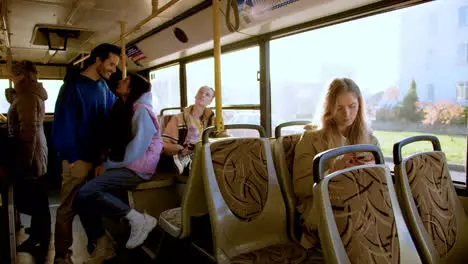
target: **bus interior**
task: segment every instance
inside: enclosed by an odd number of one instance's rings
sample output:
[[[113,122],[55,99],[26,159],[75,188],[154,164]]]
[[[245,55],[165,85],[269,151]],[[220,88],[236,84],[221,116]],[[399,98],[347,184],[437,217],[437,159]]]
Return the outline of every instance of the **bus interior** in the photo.
[[[381,145],[377,147],[346,148],[318,155],[309,165],[319,172],[326,159],[351,151],[370,151],[376,156],[377,164],[366,168],[380,174],[391,213],[381,211],[393,219],[398,234],[393,248],[385,257],[369,254],[376,263],[441,263],[464,258],[453,257],[454,252],[468,251],[468,235],[461,223],[468,223],[467,155],[468,138],[468,0],[137,0],[0,0],[0,160],[6,160],[8,103],[2,90],[11,87],[10,72],[11,64],[28,59],[36,64],[39,80],[47,91],[45,130],[49,152],[47,182],[53,227],[57,207],[60,203],[61,163],[51,142],[51,131],[56,101],[66,73],[71,68],[82,69],[92,49],[102,43],[112,43],[122,48],[121,62],[115,76],[130,72],[139,73],[151,82],[154,107],[162,130],[170,118],[194,102],[198,88],[205,85],[215,88],[216,98],[210,106],[216,113],[216,126],[204,132],[196,147],[190,177],[167,173],[158,174],[135,189],[119,195],[134,208],[148,213],[158,219],[158,225],[142,246],[134,250],[121,249],[114,263],[358,263],[352,250],[348,248],[330,189],[354,184],[330,180],[339,176],[339,172],[315,179],[314,194],[321,198],[318,220],[321,252],[294,251],[299,242],[296,203],[291,184],[294,147],[306,129],[320,127],[327,87],[333,78],[351,77],[359,86],[365,101],[366,120]],[[0,206],[1,222],[1,263],[34,263],[32,256],[15,250],[15,246],[26,239],[30,217],[16,212],[13,199],[14,189],[2,179]],[[233,140],[244,152],[234,161],[240,166],[253,166],[257,157],[262,156],[263,181],[256,182],[254,173],[234,176],[222,171],[216,164],[225,164],[222,155],[233,147],[222,140]],[[74,222],[73,262],[82,264],[89,256],[86,246],[87,238],[78,218]],[[130,231],[120,222],[104,219],[107,230],[118,243],[124,243]],[[406,168],[414,154],[442,157],[441,168],[427,159],[420,161],[416,177]],[[445,220],[431,225],[428,219],[417,216],[424,210],[435,210],[436,205],[446,209]],[[413,187],[413,179],[439,171],[451,177],[438,178],[422,187]],[[228,131],[229,139],[207,139],[210,131]],[[434,191],[433,196],[410,196],[418,188]],[[53,263],[54,246],[52,241],[46,263]],[[426,209],[418,203],[425,198],[431,201]],[[250,210],[252,216],[244,219],[238,215]],[[112,92],[117,88],[112,80],[107,83]],[[278,244],[287,244],[290,248],[273,247]],[[355,248],[371,250],[362,245]]]

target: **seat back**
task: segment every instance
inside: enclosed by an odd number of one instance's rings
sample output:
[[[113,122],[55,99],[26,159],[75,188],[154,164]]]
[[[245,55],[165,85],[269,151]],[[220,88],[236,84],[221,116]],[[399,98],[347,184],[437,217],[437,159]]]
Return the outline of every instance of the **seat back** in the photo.
[[[292,240],[299,243],[300,239],[301,231],[298,221],[299,218],[296,211],[296,199],[294,194],[292,181],[295,147],[303,134],[293,134],[295,135],[280,136],[272,145],[273,155],[278,178],[286,203],[288,218],[288,232],[291,239]]]
[[[176,115],[162,115],[158,116],[158,119],[161,132],[161,136],[164,132],[165,128],[167,124],[171,119],[171,118],[175,116]]]
[[[304,126],[311,125],[311,122],[309,121],[289,121],[291,122],[287,122],[279,124],[275,129],[275,138],[279,138],[281,135],[282,129],[286,127],[295,126]]]
[[[277,179],[268,138],[228,138],[205,144],[204,149],[205,168],[204,181],[207,201],[212,225],[215,255],[218,262],[226,262],[235,256],[272,245],[285,243],[289,241],[286,230],[286,212],[285,205]]]
[[[422,259],[426,263],[468,263],[468,255],[466,251],[468,247],[468,218],[458,198],[450,176],[445,155],[442,151],[439,140],[434,136],[422,135],[404,139],[394,145],[393,153],[395,166],[395,182],[399,201],[411,234],[416,244]],[[430,141],[433,146],[433,151],[419,153],[403,158],[401,149],[404,145],[419,141]]]
[[[310,121],[293,121],[289,122],[286,122],[279,125],[275,128],[275,134],[276,140],[271,144],[278,178],[286,203],[288,216],[287,218],[288,222],[288,233],[292,241],[300,243],[301,230],[299,222],[299,216],[296,210],[296,199],[294,193],[292,180],[295,148],[300,139],[303,134],[292,134],[284,136],[281,136],[282,129],[286,127],[295,126],[305,126],[310,125]]]
[[[189,176],[186,185],[185,190],[182,196],[181,211],[182,220],[181,227],[181,234],[179,238],[183,238],[188,237],[191,233],[191,216],[201,216],[208,213],[208,208],[206,203],[205,192],[203,184],[203,154],[202,143],[200,140],[196,145]]]
[[[165,108],[161,109],[159,114],[160,116],[164,116],[164,112],[170,111],[177,110],[183,111],[185,107],[180,107],[180,106],[178,107],[173,107]]]
[[[169,122],[172,117],[176,115],[177,114],[164,114],[165,112],[177,110],[183,111],[184,107],[168,107],[170,108],[165,108],[161,109],[159,114],[158,116],[158,120],[161,132],[161,136],[163,133],[167,123]]]
[[[372,145],[355,145],[334,149],[318,154],[314,159],[313,170],[321,173],[315,178],[314,195],[314,205],[320,211],[319,234],[326,263],[421,263],[415,246],[409,234],[399,207],[388,167],[383,164],[383,156],[379,149]],[[335,172],[325,177],[324,172],[324,166],[327,159],[351,152],[364,152],[373,152],[376,160],[376,165],[366,165],[353,167]]]

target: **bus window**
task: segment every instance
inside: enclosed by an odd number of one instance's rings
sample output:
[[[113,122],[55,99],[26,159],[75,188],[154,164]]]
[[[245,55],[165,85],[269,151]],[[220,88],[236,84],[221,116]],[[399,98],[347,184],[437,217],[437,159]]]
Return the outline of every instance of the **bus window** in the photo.
[[[155,113],[159,113],[161,109],[171,107],[176,107],[180,106],[180,91],[179,68],[179,64],[168,67],[154,70],[150,72],[150,81],[152,85],[153,103]]]
[[[257,106],[260,102],[260,96],[259,83],[257,80],[257,72],[259,69],[259,47],[253,47],[233,52],[221,55],[221,67],[222,95],[223,105],[256,104]],[[214,61],[212,57],[197,61],[188,63],[186,67],[187,73],[187,101],[189,105],[194,103],[194,97],[200,86],[207,85],[214,88]],[[214,100],[210,106],[215,106]]]
[[[271,41],[271,91],[272,113],[285,121],[302,120],[311,120],[316,124],[320,124],[326,87],[334,77],[350,77],[359,85],[365,99],[365,108],[369,124],[378,138],[385,156],[391,160],[393,144],[400,139],[417,134],[435,134],[439,138],[448,160],[454,181],[465,182],[465,175],[463,171],[466,157],[467,114],[468,104],[465,86],[468,81],[467,73],[468,67],[467,50],[468,29],[455,14],[466,15],[458,10],[467,4],[464,0],[435,1],[399,10],[327,27]],[[404,155],[430,149],[430,143],[408,145],[404,151]],[[277,125],[272,121],[273,128]]]
[[[259,69],[259,47],[253,47],[221,55],[221,62],[222,100],[224,106],[229,105],[238,105],[244,104],[260,105],[260,96],[259,83],[257,80],[257,73]],[[197,61],[188,63],[186,67],[187,73],[187,101],[189,105],[194,103],[194,97],[200,86],[207,85],[214,88],[214,58],[208,58]],[[260,110],[223,110],[224,124],[260,124]],[[254,131],[240,130],[227,131],[234,136],[254,136],[259,134]],[[210,106],[215,106],[214,99]]]
[[[0,92],[1,90],[0,99],[0,113],[4,113],[3,114],[7,113],[10,105],[7,101],[5,95],[5,90],[9,87],[9,83],[8,79],[0,79]]]
[[[45,102],[45,113],[53,113],[55,108],[55,104],[61,87],[63,83],[63,80],[37,80],[42,83],[48,95],[48,99]],[[5,89],[9,88],[9,83],[8,79],[0,79],[0,88],[3,92],[0,96],[0,113],[7,113],[10,105],[7,101],[5,97]]]
[[[61,86],[63,85],[63,80],[40,80],[38,81],[42,83],[48,94],[48,98],[45,102],[45,112],[48,113],[53,113],[55,110],[55,106]]]

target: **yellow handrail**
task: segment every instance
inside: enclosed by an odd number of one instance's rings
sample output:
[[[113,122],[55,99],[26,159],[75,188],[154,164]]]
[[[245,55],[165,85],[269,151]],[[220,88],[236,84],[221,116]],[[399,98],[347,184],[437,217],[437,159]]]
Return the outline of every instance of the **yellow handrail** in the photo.
[[[213,20],[213,31],[214,65],[215,92],[216,120],[216,124],[215,122],[216,129],[218,133],[224,132],[224,121],[222,115],[222,98],[221,75],[221,60],[220,55],[221,57],[220,34],[220,26],[219,11],[220,7],[219,4],[219,0],[212,0]]]
[[[154,4],[153,7],[153,12],[146,18],[141,21],[136,25],[131,28],[128,32],[124,32],[124,34],[122,34],[117,38],[110,43],[114,44],[117,43],[122,40],[122,39],[127,37],[131,34],[141,29],[144,25],[150,21],[155,18],[163,12],[168,9],[173,5],[177,3],[180,0],[171,0],[171,1],[167,3],[163,6],[160,8],[155,10]],[[83,60],[85,60],[91,56],[88,54],[83,58],[74,62],[73,65],[75,65],[79,63]],[[155,4],[157,3],[152,3]]]
[[[126,53],[125,31],[125,28],[126,22],[124,21],[120,21],[121,29],[121,57],[122,79],[126,79],[127,75]]]
[[[7,49],[7,54],[6,58],[7,62],[7,69],[8,73],[11,73],[12,65],[12,54],[11,49],[9,46]],[[9,82],[9,88],[13,88],[13,85],[11,77],[8,78]],[[10,75],[11,74],[7,75],[10,76]]]

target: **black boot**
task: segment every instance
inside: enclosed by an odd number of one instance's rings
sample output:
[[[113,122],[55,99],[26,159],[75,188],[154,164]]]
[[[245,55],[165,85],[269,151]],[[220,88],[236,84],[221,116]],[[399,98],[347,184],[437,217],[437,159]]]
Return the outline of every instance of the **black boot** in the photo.
[[[35,239],[35,238],[30,236],[27,240],[22,243],[21,245],[17,246],[17,252],[24,252],[33,253],[38,245],[39,245],[39,240]]]

